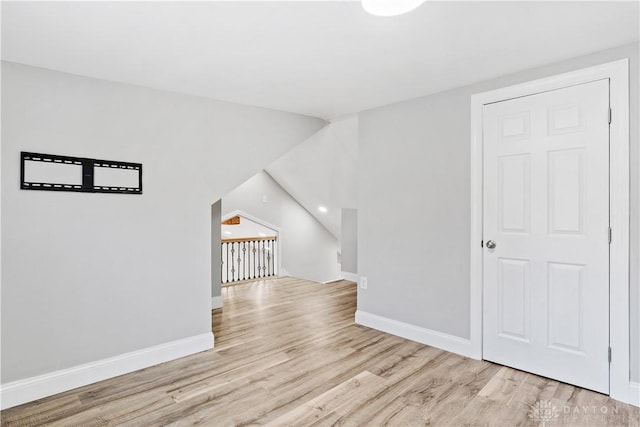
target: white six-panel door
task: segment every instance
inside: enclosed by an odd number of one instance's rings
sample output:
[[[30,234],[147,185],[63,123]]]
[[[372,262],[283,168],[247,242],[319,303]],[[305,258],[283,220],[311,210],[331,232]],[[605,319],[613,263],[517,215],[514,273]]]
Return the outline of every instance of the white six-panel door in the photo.
[[[609,80],[593,82],[487,105],[483,109],[484,174],[483,205],[484,215],[483,296],[483,358],[492,361],[604,393],[609,392],[609,235]]]

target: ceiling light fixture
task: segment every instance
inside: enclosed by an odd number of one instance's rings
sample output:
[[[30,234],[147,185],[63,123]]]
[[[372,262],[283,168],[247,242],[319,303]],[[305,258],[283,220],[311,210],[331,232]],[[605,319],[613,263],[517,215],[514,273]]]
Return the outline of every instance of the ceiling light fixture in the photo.
[[[328,209],[327,208],[323,206],[319,206],[318,209],[321,213],[327,213],[328,211]]]
[[[426,0],[362,0],[362,6],[367,13],[378,16],[394,16],[403,14],[412,11],[421,5]]]

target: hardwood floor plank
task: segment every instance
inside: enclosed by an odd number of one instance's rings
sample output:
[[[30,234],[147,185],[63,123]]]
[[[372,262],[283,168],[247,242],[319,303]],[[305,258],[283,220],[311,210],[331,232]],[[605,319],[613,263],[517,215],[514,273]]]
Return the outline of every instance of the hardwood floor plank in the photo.
[[[275,419],[264,425],[273,426],[311,425],[317,423],[328,414],[335,411],[339,406],[349,405],[350,401],[367,399],[363,395],[371,394],[371,389],[375,389],[384,384],[384,379],[367,371],[364,371],[351,379],[344,382]]]
[[[215,349],[131,373],[0,412],[0,421],[3,426],[233,426],[403,426],[424,425],[447,426],[535,426],[541,423],[531,412],[534,405],[551,405],[559,416],[546,423],[546,427],[565,426],[639,426],[640,409],[612,400],[607,396],[488,362],[473,360],[355,324],[356,284],[344,281],[324,285],[294,278],[287,277],[243,283],[223,288],[224,308],[212,311],[212,326],[216,339]]]
[[[226,371],[223,373],[192,384],[167,391],[175,402],[181,402],[202,394],[210,392],[219,387],[230,384],[234,382],[290,360],[290,359],[284,352],[280,352],[248,364]]]
[[[171,398],[161,391],[154,391],[142,393],[122,399],[110,401],[100,406],[94,406],[87,410],[82,411],[47,424],[47,426],[57,427],[78,426],[107,426],[120,425],[129,420],[143,414],[155,411],[161,408],[170,406],[174,403]]]
[[[61,414],[72,414],[77,411],[81,410],[82,406],[81,402],[77,394],[71,392],[67,392],[48,398],[42,399],[29,403],[29,411],[11,410],[3,411],[0,425],[21,425],[36,426],[45,425],[53,421]]]

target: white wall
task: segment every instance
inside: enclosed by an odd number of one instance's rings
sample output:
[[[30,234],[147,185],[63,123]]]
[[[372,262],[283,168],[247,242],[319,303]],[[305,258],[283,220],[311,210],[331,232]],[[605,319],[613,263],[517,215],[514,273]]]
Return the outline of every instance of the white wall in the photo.
[[[280,229],[281,266],[283,271],[290,275],[301,278],[321,282],[335,280],[340,278],[337,260],[338,246],[337,239],[274,180],[265,172],[260,172],[223,197],[223,211],[226,215],[237,210],[241,211],[275,226]],[[267,203],[263,202],[263,196],[267,197]]]
[[[323,121],[313,118],[76,76],[10,63],[2,64],[2,384],[177,340],[211,332],[211,204],[325,125]],[[19,190],[19,154],[20,150],[143,163],[144,195],[92,194]]]
[[[233,224],[229,225],[225,224],[221,226],[222,232],[222,239],[238,239],[256,237],[268,237],[277,236],[277,230],[263,225],[250,219],[241,216],[239,224]],[[228,216],[224,219],[228,219]]]
[[[470,130],[470,98],[472,94],[628,57],[631,62],[630,76],[631,110],[631,290],[631,378],[637,382],[640,378],[640,317],[639,267],[640,219],[640,152],[638,144],[638,75],[638,45],[634,44],[492,80],[360,113],[358,242],[359,246],[359,275],[368,277],[368,289],[358,291],[358,310],[463,338],[469,338],[470,300],[469,276]]]
[[[358,213],[357,209],[343,208],[341,214],[342,223],[341,226],[341,270],[348,273],[357,274],[358,272],[357,258],[358,254],[357,237],[357,213]]]
[[[211,205],[211,309],[221,308],[223,301],[221,295],[221,282],[222,266],[220,261],[222,256],[222,250],[220,242],[222,237],[222,230],[220,226],[222,219],[222,199],[218,199],[215,203]]]

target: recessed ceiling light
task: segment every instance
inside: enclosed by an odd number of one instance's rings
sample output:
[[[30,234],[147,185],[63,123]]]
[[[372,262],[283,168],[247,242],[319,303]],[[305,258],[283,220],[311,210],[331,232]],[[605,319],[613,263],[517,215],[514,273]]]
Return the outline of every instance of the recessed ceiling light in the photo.
[[[318,209],[321,213],[327,213],[328,211],[328,209],[327,208],[323,206],[319,206]]]
[[[362,5],[365,11],[373,15],[380,16],[394,16],[409,12],[420,6],[425,0],[362,0]]]
[[[266,237],[266,234],[261,232],[257,233],[260,235],[258,236],[265,237]]]
[[[230,235],[233,234],[229,231],[225,231],[224,234],[226,235]]]

